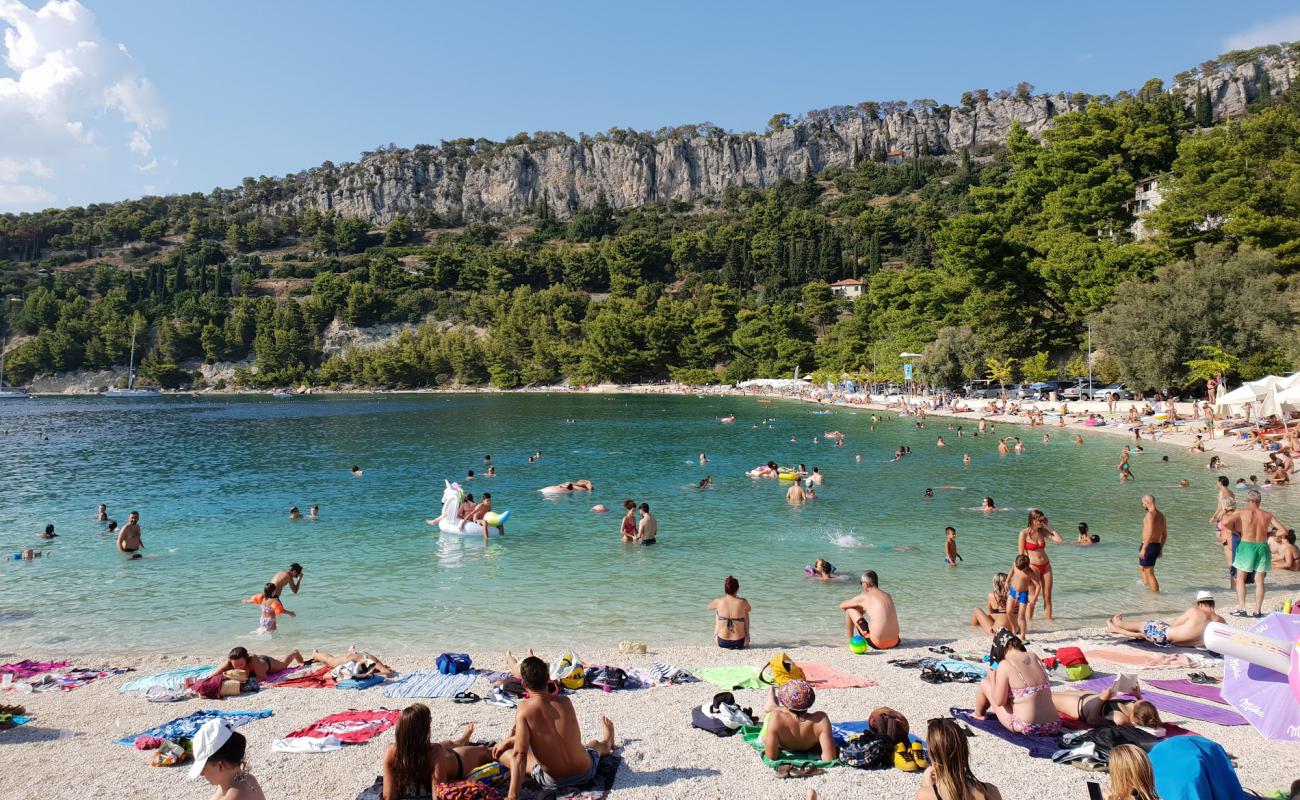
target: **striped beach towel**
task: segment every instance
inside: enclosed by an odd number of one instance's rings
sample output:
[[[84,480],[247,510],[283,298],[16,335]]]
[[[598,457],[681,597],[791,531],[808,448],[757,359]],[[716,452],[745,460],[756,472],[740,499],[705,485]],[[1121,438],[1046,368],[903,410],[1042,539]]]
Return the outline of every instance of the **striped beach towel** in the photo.
[[[477,678],[477,673],[473,671],[454,675],[444,675],[435,670],[424,670],[407,674],[393,682],[384,692],[385,697],[414,698],[452,698],[462,691],[467,691]]]

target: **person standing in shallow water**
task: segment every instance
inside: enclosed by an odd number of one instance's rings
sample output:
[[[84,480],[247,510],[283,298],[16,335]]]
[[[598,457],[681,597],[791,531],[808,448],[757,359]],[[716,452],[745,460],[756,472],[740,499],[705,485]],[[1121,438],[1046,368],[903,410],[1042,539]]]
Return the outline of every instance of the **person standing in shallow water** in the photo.
[[[1157,509],[1154,497],[1148,494],[1141,499],[1145,512],[1143,524],[1142,538],[1138,555],[1138,571],[1143,582],[1152,592],[1159,593],[1159,583],[1155,575],[1155,565],[1162,552],[1167,536],[1167,522],[1164,514]]]
[[[139,515],[137,511],[132,511],[129,516],[127,524],[123,526],[118,533],[116,544],[120,552],[129,555],[134,560],[142,557],[139,552],[143,547],[139,522]]]
[[[1052,592],[1053,580],[1051,563],[1046,553],[1046,544],[1049,539],[1058,544],[1064,544],[1063,537],[1051,527],[1046,516],[1042,511],[1035,509],[1028,513],[1027,527],[1020,532],[1018,553],[1028,557],[1031,566],[1041,578],[1045,617],[1053,620]]]

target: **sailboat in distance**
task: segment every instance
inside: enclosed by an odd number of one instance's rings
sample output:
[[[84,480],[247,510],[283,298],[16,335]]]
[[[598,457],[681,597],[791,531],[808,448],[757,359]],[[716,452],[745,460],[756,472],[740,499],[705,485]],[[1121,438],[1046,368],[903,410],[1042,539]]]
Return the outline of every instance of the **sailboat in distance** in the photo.
[[[7,341],[0,341],[0,400],[23,399],[28,399],[29,397],[26,391],[15,387],[10,387],[6,388],[4,381],[5,346],[7,345]]]
[[[138,389],[134,387],[135,377],[134,355],[136,346],[136,329],[133,324],[127,389],[108,388],[104,396],[118,398],[137,398],[160,397],[160,392],[154,389]]]

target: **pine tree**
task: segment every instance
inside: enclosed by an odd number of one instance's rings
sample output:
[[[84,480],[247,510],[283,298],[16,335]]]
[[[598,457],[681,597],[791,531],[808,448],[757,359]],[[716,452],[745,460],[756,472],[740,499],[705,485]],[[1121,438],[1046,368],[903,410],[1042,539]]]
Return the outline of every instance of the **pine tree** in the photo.
[[[1268,71],[1265,70],[1261,72],[1257,87],[1257,102],[1261,104],[1267,104],[1270,100],[1272,94],[1271,77]]]
[[[963,148],[961,158],[961,170],[963,175],[969,178],[972,174],[973,169],[969,151],[969,147]]]
[[[1204,128],[1212,126],[1214,120],[1213,107],[1209,93],[1198,85],[1198,93],[1196,103],[1195,119],[1198,126]]]
[[[871,236],[868,254],[868,262],[869,270],[873,273],[880,270],[882,266],[880,236],[879,231],[873,231]]]

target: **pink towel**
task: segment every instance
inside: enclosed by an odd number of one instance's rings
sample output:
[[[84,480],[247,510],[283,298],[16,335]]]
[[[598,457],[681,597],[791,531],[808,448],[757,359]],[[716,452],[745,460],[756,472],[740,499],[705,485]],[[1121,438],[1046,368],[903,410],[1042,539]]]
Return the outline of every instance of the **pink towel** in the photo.
[[[55,669],[65,668],[69,665],[68,661],[35,662],[28,660],[9,664],[0,665],[0,673],[10,672],[18,679],[25,678]]]
[[[818,662],[800,662],[799,667],[803,670],[806,680],[816,689],[861,688],[867,688],[877,686],[875,682],[865,680],[853,675]]]
[[[1084,649],[1084,655],[1090,661],[1100,661],[1138,667],[1162,667],[1185,669],[1198,666],[1189,655],[1178,653],[1157,653],[1124,646],[1106,646]]]

